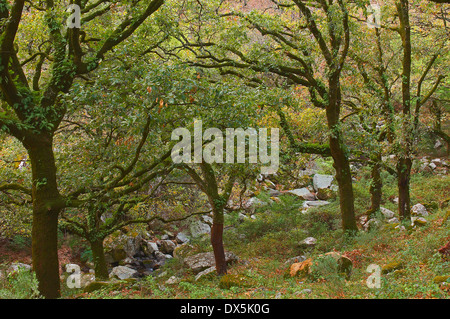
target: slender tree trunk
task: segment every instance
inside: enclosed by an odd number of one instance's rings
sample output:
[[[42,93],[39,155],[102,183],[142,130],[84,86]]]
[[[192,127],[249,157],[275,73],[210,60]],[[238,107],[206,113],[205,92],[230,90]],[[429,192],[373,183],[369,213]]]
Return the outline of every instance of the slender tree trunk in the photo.
[[[105,256],[104,250],[103,239],[98,239],[98,240],[90,242],[91,250],[92,250],[93,256],[95,275],[96,279],[105,280],[109,278],[108,269]]]
[[[32,174],[33,219],[32,230],[32,260],[33,266],[39,285],[39,292],[46,298],[54,299],[60,297],[60,289],[59,266],[57,248],[57,239],[58,217],[59,213],[62,208],[60,195],[57,188],[56,175],[56,168],[54,156],[52,148],[52,137],[49,135],[40,135],[39,137],[35,137],[31,142],[25,141],[24,144],[28,151],[31,160]]]
[[[213,223],[211,231],[211,242],[214,254],[217,274],[219,275],[223,275],[227,273],[227,267],[224,247],[223,242],[223,232],[224,222],[223,209],[219,210],[213,210]]]
[[[410,178],[412,163],[412,150],[413,138],[409,123],[411,114],[411,66],[412,62],[411,31],[409,16],[409,5],[408,0],[400,0],[397,4],[397,11],[399,16],[400,26],[400,33],[402,41],[403,52],[402,65],[402,94],[403,114],[405,118],[405,122],[402,128],[404,136],[403,147],[405,148],[400,156],[397,164],[399,201],[398,205],[399,217],[402,220],[410,217]]]
[[[366,213],[369,219],[373,217],[376,212],[380,210],[382,197],[382,190],[381,167],[381,154],[376,154],[378,155],[374,158],[375,162],[372,167],[371,172],[371,178],[372,178],[370,187],[371,201],[371,206]]]
[[[398,204],[399,216],[401,220],[408,219],[410,218],[410,176],[412,164],[411,158],[400,158],[397,166],[398,182],[398,187],[399,197]]]
[[[326,110],[327,120],[329,131],[329,143],[332,157],[334,161],[333,165],[336,172],[336,178],[339,188],[340,206],[341,212],[342,226],[345,233],[352,233],[357,231],[357,228],[354,209],[354,197],[352,183],[352,179],[348,155],[348,151],[345,146],[342,134],[341,124],[339,119],[340,109],[340,92],[339,75],[337,71],[335,74],[330,76],[329,81],[329,102]]]

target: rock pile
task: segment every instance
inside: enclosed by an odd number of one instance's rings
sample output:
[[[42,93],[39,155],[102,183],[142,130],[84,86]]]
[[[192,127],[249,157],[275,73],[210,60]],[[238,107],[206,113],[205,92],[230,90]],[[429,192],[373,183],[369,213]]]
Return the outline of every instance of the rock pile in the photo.
[[[360,222],[364,230],[368,231],[372,229],[381,227],[384,224],[390,224],[396,229],[404,230],[405,228],[400,222],[398,218],[396,217],[394,212],[390,210],[380,206],[380,215],[372,218],[368,220],[368,216],[363,216],[360,218]],[[424,205],[419,203],[411,207],[411,220],[410,227],[416,227],[423,226],[427,224],[425,217],[429,216],[429,213]]]
[[[331,204],[327,200],[335,198],[338,190],[338,187],[333,183],[335,180],[333,175],[314,174],[312,181],[313,185],[311,186],[294,189],[290,190],[280,191],[268,187],[266,190],[271,198],[271,200],[276,200],[276,198],[285,194],[292,195],[299,199],[304,201],[302,210],[305,214],[310,207],[316,207]],[[254,215],[256,209],[268,205],[268,202],[265,202],[255,197],[248,200],[244,205],[244,209]]]
[[[444,159],[438,158],[430,159],[430,158],[426,156],[419,159],[420,164],[419,171],[419,172],[423,172],[432,173],[439,175],[446,175],[450,166]]]

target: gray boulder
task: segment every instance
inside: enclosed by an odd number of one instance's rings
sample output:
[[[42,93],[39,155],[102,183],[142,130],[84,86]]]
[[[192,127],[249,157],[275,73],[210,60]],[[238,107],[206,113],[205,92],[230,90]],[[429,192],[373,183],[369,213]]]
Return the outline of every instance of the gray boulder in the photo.
[[[203,221],[205,223],[209,225],[212,225],[213,223],[213,218],[210,216],[206,215],[202,215],[201,218]]]
[[[400,223],[400,222],[398,218],[395,217],[390,219],[389,218],[388,223],[392,224],[396,223]]]
[[[192,270],[196,273],[198,273],[208,268],[215,266],[215,261],[213,252],[207,252],[205,253],[201,253],[191,256],[185,258],[184,261],[185,266]],[[230,252],[226,252],[225,257],[227,264],[233,263],[239,259],[234,253]]]
[[[238,220],[241,222],[242,222],[250,217],[248,217],[248,216],[240,212],[239,212],[238,216]]]
[[[432,159],[431,162],[434,163],[441,164],[442,162],[443,161],[439,158],[434,158],[436,159]]]
[[[381,224],[380,220],[376,219],[377,218],[373,218],[369,220],[368,220],[366,224],[364,225],[364,229],[367,231],[379,228],[383,224]]]
[[[162,240],[161,243],[160,249],[162,253],[167,254],[172,254],[175,248],[176,248],[176,244],[171,240]]]
[[[268,203],[261,200],[256,197],[252,197],[245,203],[244,208],[249,209],[255,210],[254,209],[268,205]]]
[[[139,251],[142,240],[142,237],[139,235],[135,237],[129,237],[127,238],[123,249],[124,249],[128,257],[132,257]]]
[[[426,217],[429,215],[427,210],[425,206],[419,203],[415,205],[411,208],[411,213],[413,216],[417,216]]]
[[[159,250],[157,243],[149,241],[146,242],[148,254],[152,254]]]
[[[20,271],[21,270],[27,271],[31,271],[32,267],[31,265],[26,264],[18,262],[13,262],[8,268],[7,273],[11,273]]]
[[[190,226],[190,232],[192,237],[196,238],[201,236],[205,234],[209,234],[211,231],[211,227],[207,224],[200,221],[194,221]]]
[[[202,277],[206,275],[216,271],[215,266],[211,266],[213,267],[210,267],[198,273],[195,278],[195,281],[197,281]]]
[[[268,192],[270,197],[277,197],[281,195],[281,192],[275,189],[272,189],[271,188],[267,189]]]
[[[315,246],[317,242],[317,239],[313,237],[307,237],[298,244],[299,247],[304,249],[311,248]]]
[[[88,274],[81,274],[80,281],[80,288],[86,288],[90,284],[95,281],[95,275],[90,273],[86,273]]]
[[[303,200],[312,201],[313,201],[316,199],[315,195],[311,193],[308,189],[309,188],[303,187],[305,188],[301,188],[292,190],[288,190],[286,193],[294,195]]]
[[[165,283],[170,285],[177,284],[181,282],[181,278],[175,276],[171,276]]]
[[[322,206],[330,204],[330,202],[321,200],[316,200],[318,201],[306,201],[303,203],[303,207],[305,208],[314,207]]]
[[[122,280],[131,278],[136,275],[137,275],[137,271],[136,270],[126,266],[118,266],[113,268],[109,275],[109,278],[117,278]]]
[[[335,178],[331,175],[329,175],[315,174],[313,178],[313,185],[315,190],[318,191],[319,189],[328,188],[330,187],[334,179]]]
[[[189,242],[190,239],[189,238],[187,234],[183,232],[179,232],[176,237],[177,242],[181,244]]]
[[[298,292],[296,292],[297,295],[304,294],[311,294],[312,292],[312,290],[310,289],[304,289]]]
[[[156,259],[154,262],[154,264],[152,265],[154,269],[158,268],[162,266],[166,263],[166,260],[174,258],[173,256],[169,254],[165,254],[160,251],[156,251],[154,255]]]
[[[395,217],[395,213],[392,211],[383,207],[380,207],[380,210],[383,215],[386,219],[391,219]]]

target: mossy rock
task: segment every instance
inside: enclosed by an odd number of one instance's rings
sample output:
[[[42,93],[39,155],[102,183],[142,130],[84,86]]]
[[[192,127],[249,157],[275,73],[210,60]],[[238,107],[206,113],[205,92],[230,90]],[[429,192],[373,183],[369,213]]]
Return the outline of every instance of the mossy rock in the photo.
[[[129,278],[127,279],[121,280],[113,279],[109,281],[94,281],[90,283],[84,288],[84,292],[90,293],[91,292],[102,289],[106,289],[106,288],[111,291],[114,290],[119,290],[122,285],[128,285],[136,283],[138,280],[135,278]]]
[[[416,226],[424,226],[428,223],[427,222],[423,217],[418,217],[413,220],[413,224]]]
[[[400,223],[391,223],[383,225],[382,230],[396,230],[396,227],[400,225]]]
[[[90,283],[84,288],[84,292],[89,293],[108,287],[110,284],[110,282],[106,281],[94,281]]]
[[[306,187],[311,184],[312,184],[312,176],[306,175],[302,175],[304,176],[300,176],[296,182],[297,182],[297,187]]]
[[[176,246],[173,252],[173,257],[178,259],[182,260],[187,257],[194,254],[195,250],[194,246],[191,245],[187,243],[186,243]]]
[[[342,256],[338,261],[338,273],[342,276],[346,276],[344,277],[348,280],[350,279],[353,268],[353,263],[351,259],[345,256]]]
[[[450,275],[447,275],[443,276],[436,276],[433,280],[434,283],[438,284],[446,282],[450,282]]]
[[[332,190],[328,188],[322,188],[318,190],[316,195],[318,199],[323,200],[334,199],[337,197],[337,193]]]
[[[435,211],[439,209],[439,203],[435,201],[430,201],[425,203],[424,204],[424,205],[427,209],[429,211]]]
[[[113,262],[118,262],[126,258],[128,256],[123,248],[114,248],[109,252],[108,253],[111,257]]]
[[[398,278],[402,277],[406,275],[406,270],[404,269],[399,269],[395,270],[388,275],[391,275],[396,278]]]
[[[121,281],[117,282],[119,284],[125,282],[127,284],[133,284],[138,282],[138,279],[136,278],[126,278],[128,279],[119,280]]]
[[[246,276],[238,274],[226,274],[221,277],[219,284],[219,288],[222,289],[229,289],[232,287],[246,287],[250,286],[248,279]]]
[[[392,272],[396,270],[402,269],[404,266],[402,262],[398,261],[394,261],[382,266],[382,274],[386,274]]]

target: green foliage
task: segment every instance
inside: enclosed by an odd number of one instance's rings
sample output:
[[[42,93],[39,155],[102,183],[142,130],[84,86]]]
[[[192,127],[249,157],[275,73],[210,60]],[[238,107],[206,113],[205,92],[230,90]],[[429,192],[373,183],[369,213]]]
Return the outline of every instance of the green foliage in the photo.
[[[285,232],[289,231],[293,228],[296,228],[303,216],[299,210],[303,202],[292,196],[287,195],[279,197],[280,203],[274,202],[257,210],[262,212],[256,214],[256,219],[246,219],[239,228],[248,238],[258,238],[270,232]],[[262,194],[261,197],[268,196]]]
[[[445,205],[446,200],[450,199],[450,190],[448,186],[450,182],[450,176],[448,175],[424,177],[419,174],[412,175],[411,197],[412,197],[413,204],[420,203],[426,207],[428,211],[433,212],[437,211],[441,206]]]
[[[92,262],[93,260],[93,253],[91,249],[86,249],[81,253],[80,259],[84,262]]]
[[[186,281],[181,281],[179,284],[180,288],[188,292],[190,296],[194,299],[207,298],[218,298],[219,295],[217,289],[208,285],[197,285],[193,283]]]
[[[324,158],[320,157],[316,159],[316,164],[318,165],[319,169],[318,173],[320,174],[331,175],[335,175],[335,170],[333,166],[333,162],[331,158]]]
[[[150,295],[154,298],[164,298],[167,296],[168,290],[165,289],[171,289],[169,288],[165,288],[158,284],[158,282],[155,278],[154,276],[147,276],[147,278],[146,276],[142,285],[148,290]]]
[[[18,251],[23,251],[27,249],[31,248],[31,237],[28,236],[14,235],[11,240],[9,244],[9,245],[13,250]]]
[[[340,228],[340,215],[337,213],[338,203],[336,201],[324,206],[313,208],[308,209],[308,211],[305,215],[301,224],[304,228],[308,230],[312,237],[318,236],[326,235],[330,230],[336,230]]]
[[[28,270],[18,268],[20,269],[16,272],[11,273],[5,278],[0,278],[0,299],[34,299],[41,298],[38,289],[38,282],[35,273]]]
[[[26,237],[31,235],[31,199],[29,196],[16,191],[9,191],[6,193],[0,191],[0,233],[7,238],[11,238],[16,235]],[[28,188],[31,183],[31,171],[26,151],[19,141],[9,137],[0,137],[0,185],[7,183],[15,183]]]
[[[311,274],[307,277],[309,277],[311,281],[322,281],[324,280],[334,286],[341,286],[345,284],[344,278],[346,278],[339,273],[339,266],[335,258],[329,255],[318,256],[318,257],[314,259]]]
[[[246,276],[238,274],[236,275],[230,274],[226,274],[221,277],[219,283],[219,288],[222,289],[229,289],[233,287],[248,287],[249,285],[248,279]]]

